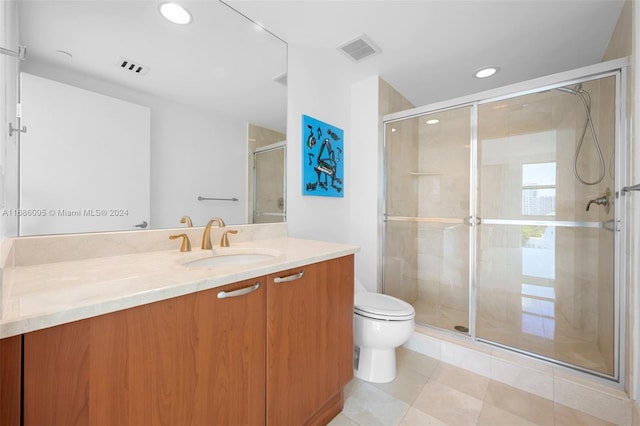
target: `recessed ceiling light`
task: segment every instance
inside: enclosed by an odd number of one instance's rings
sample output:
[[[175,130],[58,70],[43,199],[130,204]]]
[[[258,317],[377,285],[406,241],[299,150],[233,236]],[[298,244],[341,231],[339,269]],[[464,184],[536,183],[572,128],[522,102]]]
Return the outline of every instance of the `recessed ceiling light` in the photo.
[[[190,13],[185,9],[181,6],[175,3],[165,3],[160,6],[160,11],[163,16],[164,17],[171,22],[178,24],[186,24],[190,23],[192,19]]]
[[[439,120],[437,119],[431,119],[426,121],[427,122],[425,123],[430,125],[439,123]]]
[[[491,76],[497,73],[499,69],[500,68],[492,66],[490,67],[485,67],[475,72],[474,76],[477,78],[486,78]]]

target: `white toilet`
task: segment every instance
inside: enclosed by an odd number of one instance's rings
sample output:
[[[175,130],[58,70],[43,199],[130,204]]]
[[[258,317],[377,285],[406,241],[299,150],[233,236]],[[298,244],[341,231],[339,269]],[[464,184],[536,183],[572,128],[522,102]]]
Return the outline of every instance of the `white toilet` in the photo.
[[[410,304],[391,296],[369,292],[356,280],[356,289],[354,301],[354,377],[370,382],[379,383],[386,383],[394,380],[397,375],[395,349],[409,339],[415,328],[415,310]]]

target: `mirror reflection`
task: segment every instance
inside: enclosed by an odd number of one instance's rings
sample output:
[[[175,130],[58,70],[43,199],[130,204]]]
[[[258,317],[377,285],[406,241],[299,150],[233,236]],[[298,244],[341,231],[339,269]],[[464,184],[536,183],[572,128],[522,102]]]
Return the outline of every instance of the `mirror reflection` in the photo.
[[[285,220],[283,172],[268,173],[279,192],[268,191],[266,205],[254,199],[254,151],[286,141],[286,44],[219,1],[181,1],[192,20],[181,25],[169,21],[160,14],[160,1],[46,1],[18,0],[17,4],[19,42],[27,47],[27,58],[19,64],[20,101],[23,112],[18,124],[28,129],[20,135],[18,209],[34,214],[20,216],[17,225],[19,235],[46,234],[179,227],[181,216],[190,215],[194,226],[202,226],[213,217],[222,217],[227,224],[248,223],[259,217],[261,222]],[[265,169],[279,168],[285,162],[276,160]]]

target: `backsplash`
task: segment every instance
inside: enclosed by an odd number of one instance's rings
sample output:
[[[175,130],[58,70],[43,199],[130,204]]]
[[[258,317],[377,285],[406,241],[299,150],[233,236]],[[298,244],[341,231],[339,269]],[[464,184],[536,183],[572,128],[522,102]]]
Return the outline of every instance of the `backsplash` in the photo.
[[[199,251],[204,227],[153,230],[55,235],[5,238],[0,245],[0,265],[2,269],[0,276],[0,314],[5,312],[5,306],[11,287],[11,277],[14,267],[79,260],[174,249],[179,250],[181,240],[169,240],[168,236],[184,233],[188,235],[194,251]],[[229,237],[231,244],[235,242],[288,237],[287,223],[269,224],[229,225],[224,228],[211,227],[211,240],[214,247],[218,246],[223,231],[236,230],[240,232]]]

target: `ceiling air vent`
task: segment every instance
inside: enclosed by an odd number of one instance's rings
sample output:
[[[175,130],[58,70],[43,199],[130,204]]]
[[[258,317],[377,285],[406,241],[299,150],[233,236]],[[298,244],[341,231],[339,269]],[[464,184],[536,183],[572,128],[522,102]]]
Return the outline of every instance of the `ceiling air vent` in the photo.
[[[376,54],[380,52],[380,49],[364,34],[338,47],[338,49],[344,53],[348,57],[355,62],[359,62],[364,59]]]
[[[146,75],[150,68],[146,66],[135,61],[132,61],[121,57],[117,65],[122,69],[130,73],[140,75]]]

